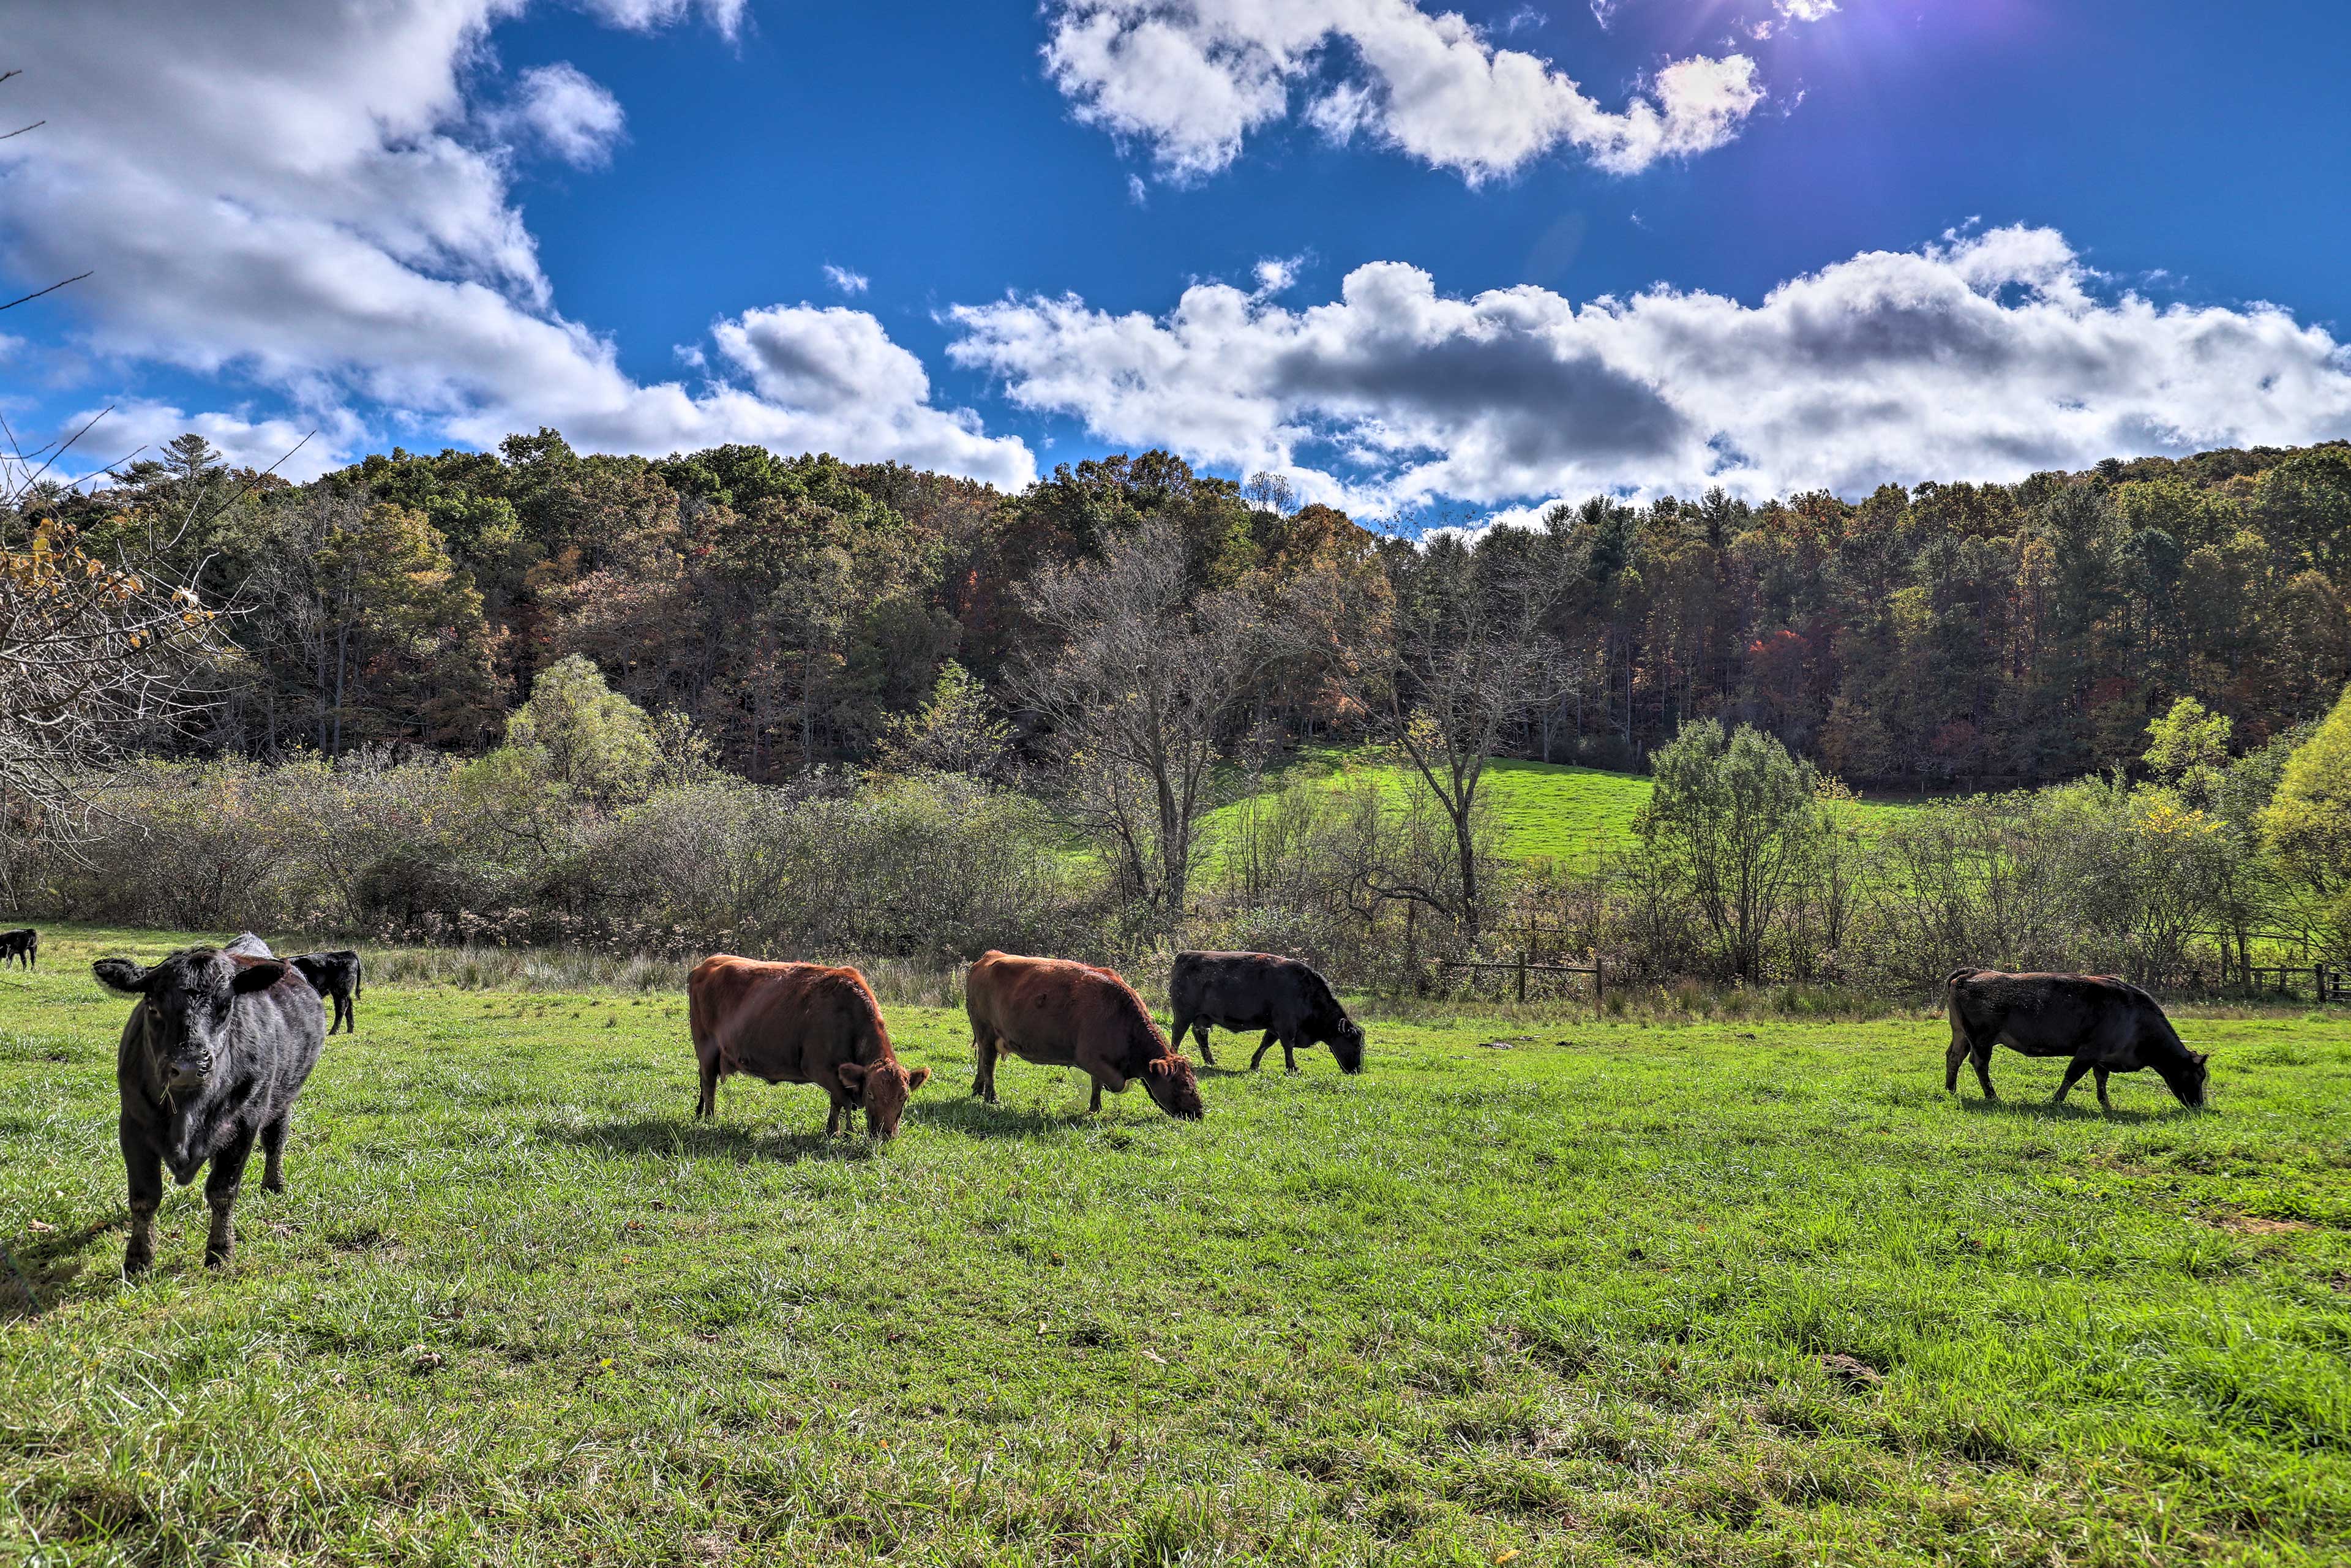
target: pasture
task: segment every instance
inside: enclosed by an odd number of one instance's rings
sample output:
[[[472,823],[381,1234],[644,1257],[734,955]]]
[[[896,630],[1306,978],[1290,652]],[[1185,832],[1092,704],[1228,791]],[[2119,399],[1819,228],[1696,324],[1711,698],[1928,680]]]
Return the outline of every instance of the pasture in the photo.
[[[1202,1070],[1207,1120],[1178,1124],[1132,1092],[1089,1118],[1080,1075],[1006,1061],[998,1107],[976,1104],[960,1009],[887,1004],[900,1058],[935,1072],[891,1145],[822,1138],[822,1094],[731,1079],[699,1127],[682,990],[515,992],[371,980],[356,1035],[333,1038],[296,1113],[284,1196],[246,1182],[233,1269],[205,1275],[200,1190],[172,1189],[157,1224],[157,1268],[135,1287],[117,1281],[125,1218],[111,1067],[125,1004],[88,977],[99,952],[161,956],[163,934],[45,931],[43,969],[0,986],[0,1547],[24,1562],[1342,1563],[2314,1563],[2351,1554],[2351,1019],[2181,1014],[2188,1042],[2213,1051],[2213,1116],[2179,1113],[2150,1074],[2116,1080],[2116,1115],[2044,1106],[2061,1065],[2000,1056],[2001,1105],[1944,1097],[1941,1020],[1651,1022],[1573,1013],[1367,1019],[1367,1073],[1346,1079],[1316,1050],[1300,1078]]]
[[[1521,861],[1552,860],[1568,866],[1584,866],[1603,856],[1628,852],[1635,847],[1634,819],[1648,799],[1653,785],[1647,775],[1614,772],[1579,766],[1498,758],[1489,763],[1480,788],[1490,802],[1499,853]],[[1299,777],[1335,787],[1347,769],[1359,769],[1380,780],[1384,788],[1401,792],[1406,777],[1399,765],[1362,753],[1323,750],[1309,752],[1268,780],[1269,790]],[[1861,800],[1840,808],[1847,822],[1866,836],[1909,807],[1910,801]],[[1229,804],[1208,815],[1211,843],[1221,841],[1238,818],[1240,807]]]

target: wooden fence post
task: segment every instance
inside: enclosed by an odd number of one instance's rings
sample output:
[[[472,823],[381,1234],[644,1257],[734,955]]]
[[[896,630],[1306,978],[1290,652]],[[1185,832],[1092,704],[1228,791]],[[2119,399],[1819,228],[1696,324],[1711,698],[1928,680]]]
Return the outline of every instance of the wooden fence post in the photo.
[[[1591,951],[1591,961],[1595,1013],[1595,1020],[1604,1016],[1604,980],[1601,956],[1596,946]]]
[[[1527,989],[1528,959],[1523,948],[1518,956],[1516,989],[1518,1001],[1522,1004],[1526,1001]]]

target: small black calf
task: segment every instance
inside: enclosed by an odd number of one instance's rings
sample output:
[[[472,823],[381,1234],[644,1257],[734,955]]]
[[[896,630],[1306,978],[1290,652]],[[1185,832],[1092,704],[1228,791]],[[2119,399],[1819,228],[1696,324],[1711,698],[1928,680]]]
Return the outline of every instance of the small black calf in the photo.
[[[209,1268],[226,1264],[234,1249],[232,1212],[248,1156],[257,1138],[266,1155],[265,1189],[283,1191],[282,1152],[292,1106],[322,1050],[323,1015],[315,995],[287,962],[198,946],[179,952],[149,969],[121,957],[98,961],[92,972],[107,988],[139,998],[122,1032],[118,1052],[119,1140],[126,1171],[132,1228],[122,1263],[126,1276],[141,1272],[153,1261],[152,1222],[162,1199],[163,1166],[184,1186],[210,1161],[204,1194],[213,1213],[204,1260]]]
[[[0,932],[0,966],[14,958],[29,970],[36,967],[39,943],[39,933],[31,927]]]
[[[288,960],[320,996],[332,1000],[334,1018],[327,1031],[330,1036],[340,1026],[347,1032],[355,1032],[354,997],[363,996],[362,961],[357,951],[345,949],[298,955]]]

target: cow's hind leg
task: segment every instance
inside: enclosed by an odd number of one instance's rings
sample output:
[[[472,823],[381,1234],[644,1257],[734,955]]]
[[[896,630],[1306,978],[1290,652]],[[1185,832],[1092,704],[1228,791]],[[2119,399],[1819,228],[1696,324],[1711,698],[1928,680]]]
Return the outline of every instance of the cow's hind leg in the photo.
[[[2113,1108],[2108,1097],[2108,1082],[2109,1070],[2102,1065],[2094,1069],[2097,1099],[2102,1110],[2110,1113]]]
[[[1972,1045],[1970,1038],[1955,1016],[1952,1021],[1952,1039],[1947,1053],[1947,1072],[1946,1093],[1957,1094],[1959,1072],[1972,1052]]]
[[[1294,1036],[1285,1033],[1280,1038],[1284,1054],[1285,1070],[1288,1074],[1296,1075],[1300,1071],[1294,1055],[1295,1046]]]
[[[268,1124],[261,1130],[260,1140],[265,1155],[264,1191],[281,1192],[286,1190],[282,1164],[283,1148],[288,1129],[289,1111]]]
[[[1992,1046],[1990,1041],[1972,1048],[1971,1061],[1986,1100],[1995,1101],[1999,1098],[1993,1086],[1989,1070]]]
[[[1249,1069],[1253,1071],[1258,1070],[1263,1059],[1277,1039],[1277,1032],[1271,1029],[1267,1029],[1249,1063]]]
[[[2076,1058],[2070,1062],[2052,1103],[2062,1106],[2078,1080],[2090,1071],[2091,1063],[2085,1059]],[[2100,1079],[2103,1091],[2103,1072]]]
[[[153,1260],[152,1222],[163,1195],[161,1156],[126,1123],[119,1124],[119,1141],[126,1170],[131,1228],[124,1256],[123,1273],[127,1279],[151,1268]]]
[[[1171,1042],[1180,1051],[1188,1029],[1198,1047],[1204,1061],[1209,1065],[1216,1065],[1209,1040],[1210,1026],[1206,1018],[1189,1017],[1179,1014],[1175,1026],[1170,1032]]]
[[[1092,1081],[1091,1100],[1089,1107],[1089,1114],[1099,1113],[1102,1107],[1102,1085],[1099,1079]]]
[[[207,1268],[224,1268],[232,1259],[235,1239],[232,1213],[241,1183],[243,1171],[251,1151],[254,1137],[246,1133],[214,1155],[205,1186],[205,1197],[211,1211],[211,1224],[204,1260]]]

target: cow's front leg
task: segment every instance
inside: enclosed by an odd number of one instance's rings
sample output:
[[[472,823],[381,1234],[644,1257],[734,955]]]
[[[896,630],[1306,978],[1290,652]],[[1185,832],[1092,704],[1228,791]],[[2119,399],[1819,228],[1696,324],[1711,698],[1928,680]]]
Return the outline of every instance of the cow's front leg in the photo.
[[[263,1182],[264,1191],[282,1193],[286,1188],[282,1167],[282,1153],[288,1128],[289,1112],[282,1114],[261,1130],[260,1138],[265,1155],[265,1174]]]
[[[151,1268],[153,1259],[152,1223],[163,1193],[161,1155],[126,1118],[119,1124],[119,1140],[126,1171],[131,1228],[123,1260],[123,1274],[128,1279]]]
[[[2111,1113],[2112,1107],[2108,1096],[2108,1082],[2109,1070],[2102,1065],[2094,1068],[2096,1096],[2102,1111]]]
[[[1089,1108],[1089,1114],[1099,1113],[1102,1107],[1102,1085],[1098,1079],[1092,1081],[1092,1093]]]
[[[1289,1035],[1283,1035],[1280,1041],[1284,1055],[1285,1070],[1288,1074],[1296,1075],[1300,1071],[1294,1055],[1294,1039]]]
[[[2078,1058],[2070,1062],[2052,1103],[2060,1105],[2064,1104],[2072,1089],[2081,1077],[2090,1071],[2091,1063],[2087,1059]]]
[[[1099,1061],[1090,1063],[1081,1061],[1080,1069],[1088,1072],[1093,1082],[1089,1112],[1099,1113],[1102,1108],[1102,1097],[1105,1090],[1113,1093],[1123,1093],[1130,1081],[1115,1069]]]
[[[241,1185],[242,1174],[254,1143],[253,1134],[246,1133],[213,1157],[205,1186],[205,1197],[212,1214],[204,1260],[206,1268],[224,1268],[232,1259],[235,1240],[232,1212]]]

